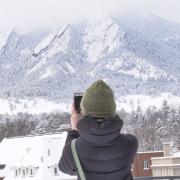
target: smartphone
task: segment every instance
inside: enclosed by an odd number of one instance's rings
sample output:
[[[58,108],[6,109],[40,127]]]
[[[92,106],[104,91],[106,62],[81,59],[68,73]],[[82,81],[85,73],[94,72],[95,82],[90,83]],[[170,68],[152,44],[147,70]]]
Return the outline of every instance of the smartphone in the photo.
[[[77,113],[80,113],[81,110],[80,105],[81,100],[83,96],[83,93],[74,93],[74,103],[75,109]]]

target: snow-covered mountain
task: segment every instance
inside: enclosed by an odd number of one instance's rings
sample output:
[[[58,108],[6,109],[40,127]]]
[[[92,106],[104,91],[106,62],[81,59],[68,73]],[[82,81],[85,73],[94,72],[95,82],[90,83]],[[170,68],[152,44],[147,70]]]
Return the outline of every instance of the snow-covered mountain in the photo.
[[[164,92],[170,92],[176,95],[180,96],[180,24],[176,24],[156,16],[147,14],[149,15],[132,15],[117,17],[109,17],[73,24],[67,24],[59,28],[43,29],[29,33],[19,33],[15,29],[0,29],[0,97],[7,97],[24,98],[28,97],[41,98],[46,98],[62,102],[62,100],[72,99],[73,93],[77,91],[83,92],[88,85],[100,78],[105,80],[114,89],[116,97],[132,94],[157,95]]]

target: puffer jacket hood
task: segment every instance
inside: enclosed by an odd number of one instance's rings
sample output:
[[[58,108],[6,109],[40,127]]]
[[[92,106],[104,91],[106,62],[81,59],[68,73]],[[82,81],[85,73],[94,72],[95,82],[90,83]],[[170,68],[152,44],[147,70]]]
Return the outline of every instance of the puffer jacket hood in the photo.
[[[117,114],[115,117],[110,117],[103,119],[97,119],[93,117],[85,117],[80,120],[77,125],[77,129],[79,130],[81,138],[91,143],[95,144],[99,146],[101,146],[104,144],[108,145],[107,144],[112,142],[115,138],[119,136],[121,129],[123,125],[123,122]]]

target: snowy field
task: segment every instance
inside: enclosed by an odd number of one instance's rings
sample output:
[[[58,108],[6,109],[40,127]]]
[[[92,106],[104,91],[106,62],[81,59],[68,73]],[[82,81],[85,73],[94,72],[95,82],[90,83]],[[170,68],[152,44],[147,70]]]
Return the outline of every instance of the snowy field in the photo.
[[[60,103],[53,102],[49,100],[45,99],[36,98],[26,99],[21,99],[12,98],[8,99],[0,99],[0,114],[7,114],[5,113],[12,114],[17,114],[18,112],[34,114],[46,113],[55,112],[70,112],[70,110],[71,104],[66,102]],[[157,97],[154,97],[142,95],[131,95],[119,97],[117,101],[117,110],[121,110],[122,108],[127,112],[131,112],[132,110],[136,110],[139,105],[144,112],[148,107],[156,106],[154,107],[158,108],[161,108],[163,101],[166,100],[170,106],[176,107],[176,108],[180,107],[180,97],[175,96],[170,93],[164,93]]]
[[[9,99],[0,99],[0,114],[7,114],[5,113],[12,114],[17,114],[18,112],[34,114],[46,113],[53,112],[69,112],[69,105],[64,103],[57,103],[44,99],[37,98],[29,99],[21,99],[11,98]]]
[[[173,107],[178,108],[180,107],[180,97],[174,95],[170,93],[162,93],[161,95],[156,97],[141,95],[132,95],[121,97],[119,98],[117,102],[118,109],[119,111],[122,107],[126,112],[131,112],[132,110],[136,110],[139,105],[144,112],[148,107],[152,107],[155,106],[157,108],[161,108],[162,105],[165,100],[167,101],[169,105]]]

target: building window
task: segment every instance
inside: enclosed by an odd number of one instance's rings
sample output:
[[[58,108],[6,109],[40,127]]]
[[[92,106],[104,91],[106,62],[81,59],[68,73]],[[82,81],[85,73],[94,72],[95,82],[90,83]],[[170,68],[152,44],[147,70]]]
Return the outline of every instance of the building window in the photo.
[[[26,174],[26,170],[24,169],[22,169],[22,176],[25,176]]]
[[[26,168],[26,174],[30,173],[29,172],[29,168]]]
[[[18,173],[21,174],[21,168],[18,168]]]
[[[149,167],[149,161],[147,160],[146,159],[143,163],[143,169],[145,170],[149,169],[150,165]]]
[[[50,149],[48,149],[48,154],[50,157]]]
[[[0,169],[4,169],[5,167],[5,165],[4,164],[0,164]]]
[[[18,169],[15,169],[15,177],[18,177],[19,175],[19,173]]]
[[[33,168],[30,168],[29,170],[30,176],[34,176],[34,172]]]
[[[56,166],[54,169],[54,175],[58,175],[58,170]]]
[[[131,164],[131,171],[133,171],[133,164]]]

